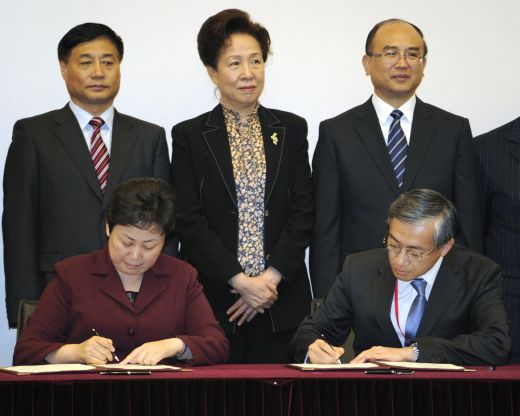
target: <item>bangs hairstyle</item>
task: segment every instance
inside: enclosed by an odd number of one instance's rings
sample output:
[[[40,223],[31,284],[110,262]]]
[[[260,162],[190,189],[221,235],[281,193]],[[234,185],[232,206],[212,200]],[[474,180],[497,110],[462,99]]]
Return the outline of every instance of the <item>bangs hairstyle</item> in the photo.
[[[243,11],[236,9],[226,9],[208,18],[202,25],[197,37],[198,52],[201,60],[205,66],[209,66],[216,70],[218,60],[222,49],[226,46],[232,34],[238,33],[247,34],[256,39],[260,46],[264,62],[266,62],[270,51],[271,40],[268,31],[258,23],[251,21],[249,14]]]
[[[175,193],[173,189],[168,183],[160,178],[137,178],[131,179],[117,186],[110,197],[107,213],[107,223],[111,232],[115,225],[131,225],[141,229],[149,229],[156,226],[168,239],[173,233],[175,224],[176,208],[176,202]]]

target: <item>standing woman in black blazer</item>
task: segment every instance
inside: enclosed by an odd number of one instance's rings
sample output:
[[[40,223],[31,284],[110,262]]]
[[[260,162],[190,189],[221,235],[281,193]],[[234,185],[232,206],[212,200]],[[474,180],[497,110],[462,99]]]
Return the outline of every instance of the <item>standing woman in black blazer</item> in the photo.
[[[264,108],[258,101],[264,87],[264,66],[270,50],[270,37],[265,27],[251,21],[247,13],[232,8],[212,16],[202,25],[197,38],[199,55],[220,95],[220,103],[211,111],[177,125],[172,129],[173,144],[172,177],[178,200],[178,233],[184,257],[198,269],[200,280],[216,316],[230,340],[230,363],[278,363],[287,361],[287,346],[296,328],[309,309],[310,291],[304,257],[310,239],[313,211],[306,122],[303,118],[287,112]]]

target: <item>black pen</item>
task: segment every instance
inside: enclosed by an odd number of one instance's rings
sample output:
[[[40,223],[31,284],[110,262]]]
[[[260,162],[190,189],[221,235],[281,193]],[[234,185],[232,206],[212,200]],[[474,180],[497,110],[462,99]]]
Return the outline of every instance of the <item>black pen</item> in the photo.
[[[98,374],[103,375],[150,375],[153,373],[150,371],[102,371]]]
[[[101,337],[101,336],[95,328],[92,328],[92,331],[94,335]],[[114,360],[118,362],[119,363],[120,361],[116,354],[114,352],[113,355]]]
[[[334,350],[334,347],[328,342],[323,333],[321,335],[321,339],[330,347]]]
[[[323,333],[321,335],[321,339],[332,349],[335,351],[336,351],[335,347],[334,347],[328,342]],[[341,354],[338,358],[338,363],[340,363],[340,359],[342,355]]]
[[[363,372],[366,374],[370,374],[374,375],[381,374],[402,375],[412,375],[416,372],[415,371],[410,369],[395,369],[386,368],[382,368],[378,369],[369,369]]]

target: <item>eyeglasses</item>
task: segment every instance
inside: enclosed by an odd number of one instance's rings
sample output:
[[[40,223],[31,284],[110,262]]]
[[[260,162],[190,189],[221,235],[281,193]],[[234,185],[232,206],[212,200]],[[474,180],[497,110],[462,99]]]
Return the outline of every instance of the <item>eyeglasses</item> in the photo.
[[[398,62],[402,56],[408,63],[419,63],[423,62],[424,58],[419,52],[411,50],[405,51],[402,55],[398,50],[386,50],[380,53],[376,53],[372,52],[368,53],[368,56],[373,57],[382,58],[383,62],[394,64]]]
[[[426,253],[421,252],[414,249],[409,249],[401,247],[399,244],[389,241],[387,237],[385,237],[382,242],[390,254],[397,256],[402,252],[406,255],[409,260],[420,263],[422,262],[434,252],[437,248],[433,248],[430,252]]]

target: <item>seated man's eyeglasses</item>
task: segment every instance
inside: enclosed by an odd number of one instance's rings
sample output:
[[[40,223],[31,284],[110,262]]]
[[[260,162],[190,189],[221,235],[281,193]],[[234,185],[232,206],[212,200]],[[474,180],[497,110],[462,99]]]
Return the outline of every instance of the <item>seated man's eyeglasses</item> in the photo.
[[[407,50],[402,53],[396,49],[385,49],[380,53],[370,52],[367,56],[373,57],[382,58],[383,61],[389,63],[395,63],[399,61],[403,57],[407,62],[412,63],[421,63],[425,57],[416,50]]]
[[[398,256],[402,251],[406,255],[409,260],[416,262],[422,262],[434,252],[438,247],[434,248],[428,252],[421,251],[417,249],[411,249],[403,247],[395,242],[389,241],[388,236],[383,239],[383,244],[391,255]]]

